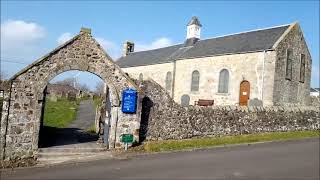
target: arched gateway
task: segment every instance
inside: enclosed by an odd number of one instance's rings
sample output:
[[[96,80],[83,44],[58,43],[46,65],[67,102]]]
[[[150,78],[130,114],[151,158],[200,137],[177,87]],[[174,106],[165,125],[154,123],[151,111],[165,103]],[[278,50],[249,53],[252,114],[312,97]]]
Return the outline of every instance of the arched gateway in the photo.
[[[1,156],[2,160],[12,160],[23,157],[32,157],[38,149],[39,132],[41,115],[41,111],[43,104],[44,90],[49,81],[57,75],[66,71],[73,70],[77,70],[90,72],[100,77],[108,86],[110,94],[111,104],[111,112],[109,140],[109,148],[121,147],[120,140],[120,135],[128,132],[134,134],[135,141],[138,141],[139,136],[140,118],[140,104],[138,104],[138,111],[134,114],[124,114],[121,110],[121,98],[123,90],[129,88],[137,89],[139,93],[138,87],[130,79],[112,60],[92,36],[90,29],[82,28],[79,34],[64,44],[55,49],[51,52],[24,69],[15,75],[9,80],[10,84],[6,90],[1,121]]]

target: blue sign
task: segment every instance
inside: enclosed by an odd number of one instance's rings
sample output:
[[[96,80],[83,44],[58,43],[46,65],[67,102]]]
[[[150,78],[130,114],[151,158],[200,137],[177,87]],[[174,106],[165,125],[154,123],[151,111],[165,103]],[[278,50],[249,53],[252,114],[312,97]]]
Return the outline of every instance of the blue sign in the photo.
[[[137,91],[133,89],[127,89],[123,91],[122,96],[122,112],[125,113],[134,113],[136,112],[137,96]]]

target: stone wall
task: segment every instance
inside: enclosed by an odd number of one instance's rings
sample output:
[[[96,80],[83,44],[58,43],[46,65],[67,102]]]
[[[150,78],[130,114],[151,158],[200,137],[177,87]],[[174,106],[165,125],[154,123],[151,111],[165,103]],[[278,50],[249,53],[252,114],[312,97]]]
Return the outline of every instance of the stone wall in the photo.
[[[274,105],[298,104],[303,105],[310,105],[310,98],[309,100],[310,93],[311,72],[312,64],[312,60],[306,43],[304,39],[303,32],[298,24],[292,24],[289,30],[283,37],[275,49],[276,53],[276,65],[274,83],[273,97]],[[287,49],[292,50],[293,54],[292,75],[292,79],[286,79],[286,69]],[[300,82],[300,60],[301,54],[304,54],[306,58],[305,61],[305,78],[303,82]]]
[[[143,80],[146,80],[150,78],[152,79],[165,88],[165,83],[167,72],[169,72],[173,73],[173,63],[171,62],[169,63],[157,64],[151,65],[134,67],[122,68],[126,73],[128,73],[130,77],[135,79],[139,79],[139,75],[142,74],[143,76]]]
[[[109,148],[121,147],[120,139],[120,135],[129,132],[135,134],[135,140],[139,141],[137,131],[139,129],[140,115],[139,109],[140,105],[138,103],[138,110],[136,114],[126,114],[121,112],[121,101],[122,91],[128,88],[139,90],[135,83],[116,65],[92,36],[89,30],[83,28],[79,34],[67,42],[41,58],[15,75],[10,80],[10,86],[5,94],[1,120],[0,149],[0,158],[6,160],[12,160],[23,157],[32,157],[38,149],[39,132],[44,100],[44,90],[50,80],[59,74],[71,70],[78,70],[92,73],[100,77],[108,86],[110,94],[111,104],[111,109],[109,143]]]
[[[182,139],[196,137],[216,136],[245,134],[265,132],[290,131],[307,130],[313,130],[320,129],[320,113],[318,108],[314,107],[282,107],[278,106],[262,107],[217,106],[209,107],[200,107],[190,106],[185,108],[174,102],[163,88],[153,81],[143,81],[140,85],[145,96],[142,101],[142,112],[140,134],[142,140]]]
[[[320,96],[310,96],[310,105],[316,107],[320,108]]]
[[[261,100],[262,99],[263,71],[264,52],[252,52],[254,53],[233,54],[208,57],[203,57],[191,59],[176,60],[176,77],[174,93],[174,100],[179,103],[181,102],[181,97],[185,94],[190,95],[190,106],[200,99],[213,99],[216,105],[234,105],[239,103],[240,84],[243,80],[247,80],[250,84],[250,99],[257,98]],[[226,93],[219,93],[218,91],[220,70],[227,69],[229,73],[228,92]],[[200,73],[199,91],[191,91],[191,84],[192,72],[196,70]],[[268,95],[263,101],[268,104],[272,103],[272,99],[267,99]],[[264,73],[272,75],[274,71],[269,71]],[[265,70],[269,70],[266,67]]]
[[[250,90],[250,99],[256,98],[264,101],[264,104],[269,105],[273,103],[272,100],[274,69],[274,52],[255,52],[251,53],[235,54],[207,57],[202,57],[190,59],[176,60],[176,73],[174,89],[174,101],[181,104],[181,97],[186,94],[190,97],[190,104],[192,104],[199,99],[213,99],[217,105],[234,105],[239,103],[239,97],[240,83],[244,80],[249,81],[251,87]],[[171,72],[173,76],[174,63],[157,64],[145,66],[132,67],[122,68],[133,78],[138,79],[140,73],[142,73],[145,81],[150,78],[165,88],[165,81],[167,72]],[[227,93],[218,93],[218,86],[220,70],[227,69],[229,73],[229,84]],[[191,91],[191,84],[192,72],[195,70],[199,71],[200,75],[199,86],[199,91],[195,92]]]

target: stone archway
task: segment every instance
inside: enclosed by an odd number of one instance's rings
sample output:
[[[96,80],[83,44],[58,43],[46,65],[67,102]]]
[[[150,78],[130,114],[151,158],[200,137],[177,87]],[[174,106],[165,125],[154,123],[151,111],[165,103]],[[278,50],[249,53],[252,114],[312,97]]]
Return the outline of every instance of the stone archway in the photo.
[[[3,107],[3,114],[1,118],[1,156],[3,160],[12,160],[23,157],[25,158],[34,156],[38,149],[38,143],[42,102],[44,89],[49,81],[58,74],[71,70],[77,70],[90,72],[100,77],[103,81],[107,83],[109,88],[111,101],[111,126],[109,136],[109,147],[112,148],[121,146],[119,137],[123,133],[130,133],[134,134],[135,141],[139,141],[140,113],[140,104],[138,104],[138,111],[134,114],[124,114],[121,110],[121,97],[123,89],[131,88],[135,89],[139,92],[138,88],[135,84],[112,60],[92,36],[90,29],[82,28],[79,34],[67,42],[33,63],[15,75],[10,80],[10,85],[5,93],[5,97]]]

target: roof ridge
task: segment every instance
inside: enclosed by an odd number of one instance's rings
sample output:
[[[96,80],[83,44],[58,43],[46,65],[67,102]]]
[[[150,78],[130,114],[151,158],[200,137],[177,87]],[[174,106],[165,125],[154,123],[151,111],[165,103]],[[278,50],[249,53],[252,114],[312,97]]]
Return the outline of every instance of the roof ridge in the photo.
[[[285,26],[289,26],[293,24],[294,23],[288,23],[290,24],[286,24],[275,26],[269,27],[256,29],[245,31],[234,33],[223,35],[212,37],[198,40],[200,41],[209,40],[218,38],[230,36],[235,35],[243,34],[252,32],[256,32],[266,30],[277,28],[283,27]]]
[[[235,35],[247,33],[261,31],[271,29],[287,26],[289,26],[293,24],[294,23],[288,23],[290,24],[286,24],[274,26],[264,28],[249,30],[250,31],[245,31],[234,33],[218,36],[206,38],[204,39],[200,39],[198,42],[209,40],[215,39],[218,38],[230,36]],[[146,50],[140,51],[132,52],[129,54],[133,54],[137,53],[150,51],[157,50],[165,48],[167,48],[180,45],[184,44],[182,43],[176,43],[178,44],[174,44],[169,46],[153,49]],[[117,59],[118,60],[120,59],[124,56],[122,56]]]
[[[159,48],[146,50],[140,51],[130,52],[129,55],[132,54],[137,53],[150,51],[162,49],[171,47],[181,45],[184,43],[177,43],[179,44],[174,44],[172,45]],[[122,56],[119,58],[117,59],[120,59],[122,57],[124,57]]]
[[[121,57],[117,63],[122,67],[132,67],[141,65],[156,64],[162,63],[174,60],[183,59],[187,59],[199,57],[205,57],[209,56],[218,55],[240,53],[244,53],[255,52],[263,50],[270,50],[275,41],[289,29],[293,24],[283,24],[285,25],[276,26],[260,29],[258,29],[242,32],[211,38],[200,40],[194,45],[189,47],[185,47],[184,44],[173,45],[156,49],[137,52],[131,56]],[[232,38],[238,36],[241,38]],[[246,41],[242,40],[246,39]]]

